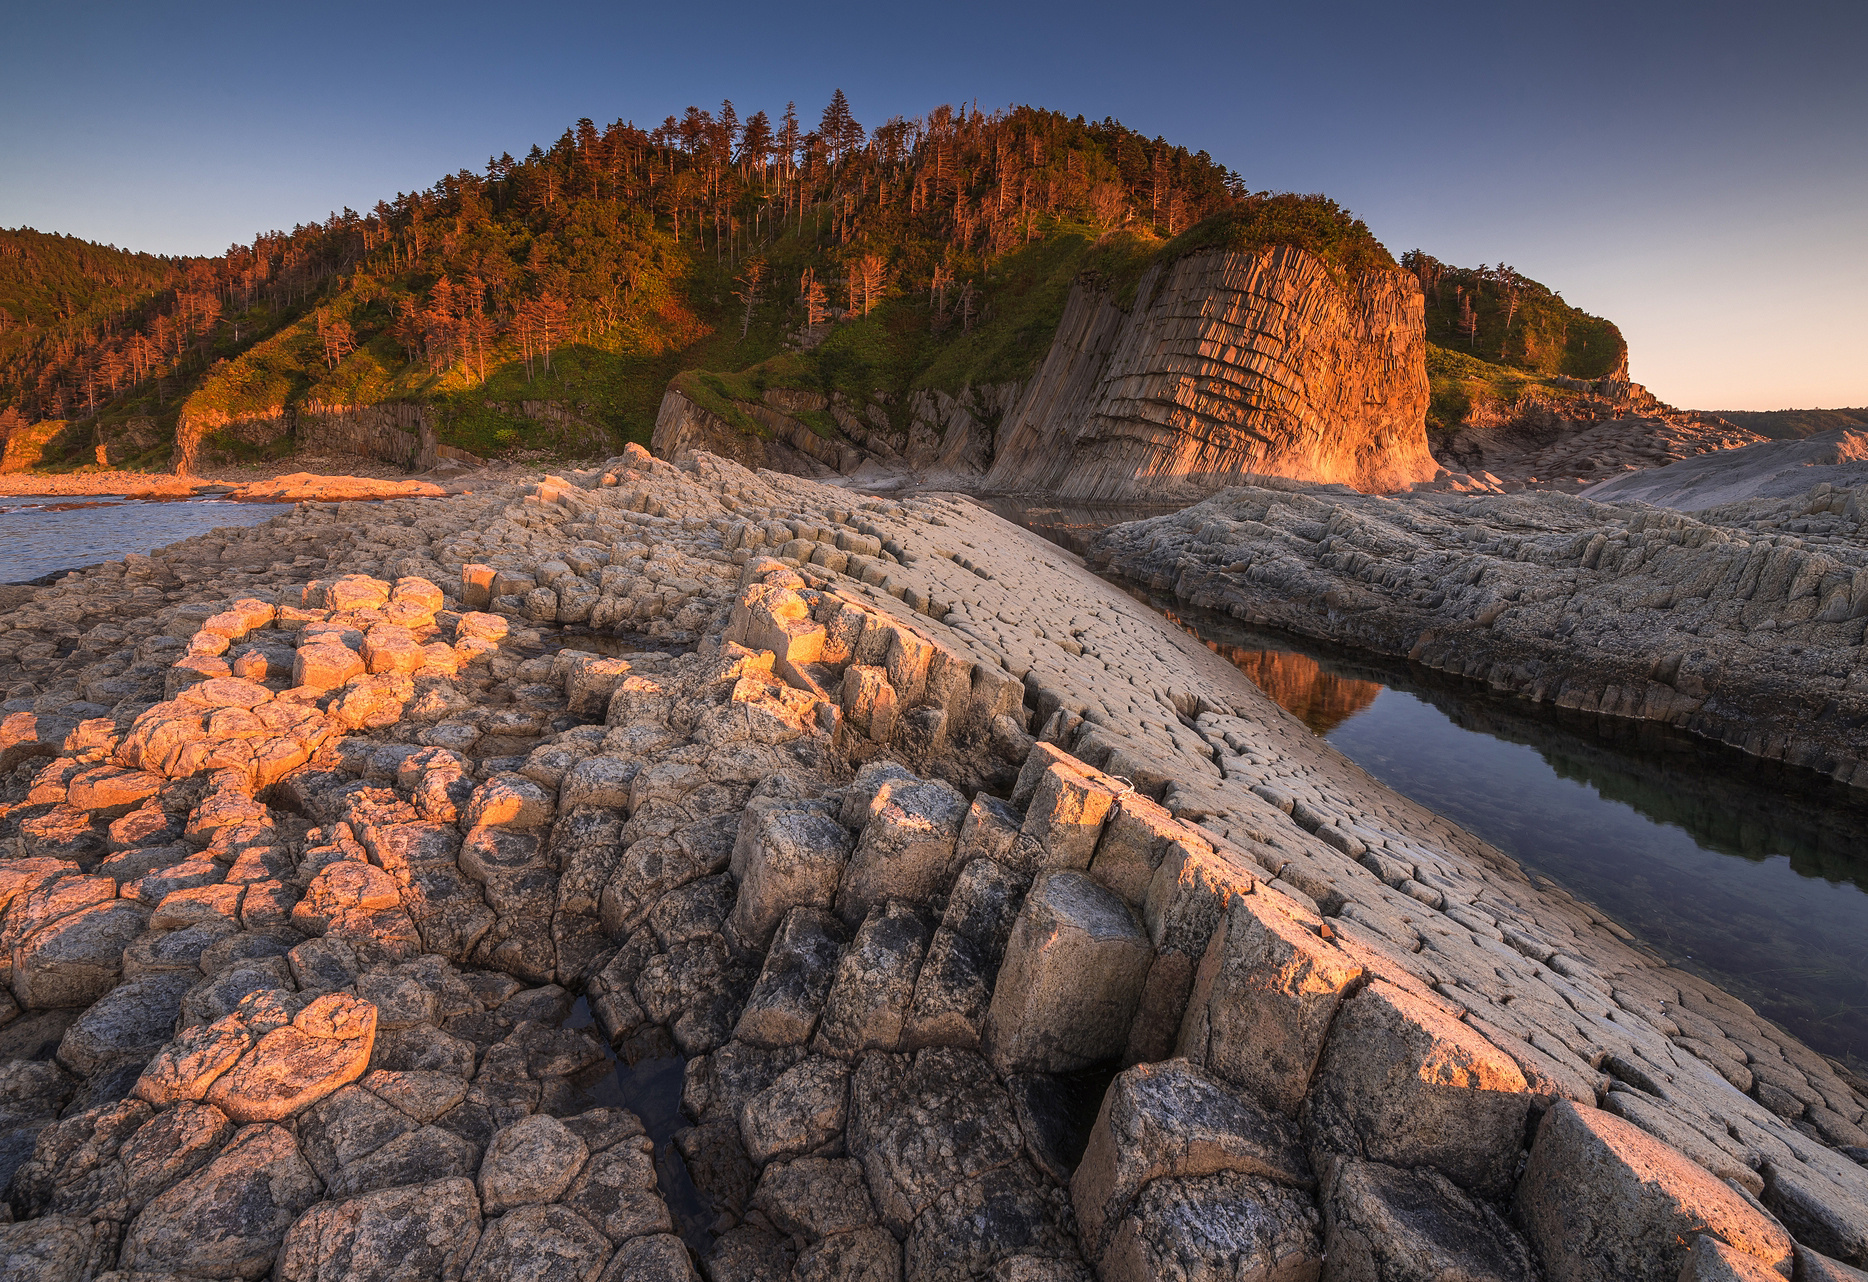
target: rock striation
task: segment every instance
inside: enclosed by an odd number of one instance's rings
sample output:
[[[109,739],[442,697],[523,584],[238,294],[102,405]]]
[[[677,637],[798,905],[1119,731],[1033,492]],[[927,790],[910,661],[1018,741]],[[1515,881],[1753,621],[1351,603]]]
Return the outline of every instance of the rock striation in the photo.
[[[1868,1172],[1845,1151],[1865,1143],[1862,1086],[1706,982],[1666,967],[1600,914],[1346,764],[1218,657],[1051,547],[955,498],[875,499],[701,455],[677,467],[632,453],[591,472],[473,495],[378,505],[367,528],[310,504],[239,537],[257,555],[194,572],[181,556],[72,577],[6,617],[36,639],[9,652],[7,770],[0,798],[0,1152],[8,1278],[804,1279],[1063,1279],[1678,1276],[1703,1234],[1728,1270],[1838,1269],[1868,1263]],[[681,1110],[665,1137],[617,1057],[674,1064]],[[1599,1252],[1574,1250],[1580,1191]]]
[[[1253,473],[1349,484],[1363,490],[1392,491],[1429,479],[1439,470],[1427,450],[1424,422],[1428,394],[1420,292],[1411,275],[1395,268],[1343,283],[1318,258],[1291,246],[1251,252],[1204,251],[1146,271],[1129,309],[1083,281],[1075,284],[1050,352],[1001,430],[984,489],[991,492],[1040,492],[1056,498],[1090,501],[1160,501],[1204,495]]]
[[[1761,499],[1688,514],[1556,494],[1363,496],[1346,489],[1267,483],[1232,490],[1173,515],[1116,527],[1101,536],[1091,555],[1098,565],[1250,622],[1355,645],[1565,708],[1664,722],[1756,755],[1820,771],[1855,786],[1868,786],[1860,727],[1868,717],[1868,682],[1856,669],[1868,615],[1868,545],[1863,536],[1861,491],[1820,484],[1796,499]]]
[[[735,426],[700,404],[677,381],[664,396],[652,443],[659,456],[703,449],[744,463],[814,477],[843,475],[881,486],[911,480],[991,493],[1040,492],[1066,501],[1191,501],[1253,473],[1344,483],[1375,492],[1403,489],[1443,471],[1428,453],[1424,428],[1427,394],[1420,292],[1411,274],[1393,268],[1344,282],[1318,258],[1292,247],[1251,252],[1204,251],[1147,269],[1128,304],[1092,280],[1074,283],[1044,363],[1027,382],[967,388],[957,395],[920,389],[899,407],[883,395],[860,405],[839,394],[772,388],[732,408],[753,427]]]

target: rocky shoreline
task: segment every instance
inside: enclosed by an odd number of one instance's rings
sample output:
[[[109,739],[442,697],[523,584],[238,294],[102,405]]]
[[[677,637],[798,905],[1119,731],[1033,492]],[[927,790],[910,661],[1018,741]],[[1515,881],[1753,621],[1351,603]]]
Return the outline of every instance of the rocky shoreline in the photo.
[[[1764,758],[1818,771],[1857,788],[1868,786],[1863,727],[1868,724],[1868,678],[1857,669],[1868,615],[1868,555],[1858,491],[1820,484],[1797,498],[1759,498],[1691,513],[1556,494],[1367,496],[1344,489],[1262,478],[1172,515],[1115,527],[1101,535],[1089,554],[1096,565],[1235,618],[1410,660],[1430,669],[1485,682],[1493,690],[1591,713],[1663,722]]]
[[[877,499],[696,454],[669,465],[636,450],[593,471],[442,498],[317,505],[69,577],[0,617],[0,961],[0,1159],[9,1278],[866,1279],[1417,1278],[1847,1278],[1868,1262],[1865,1087],[1709,984],[1666,966],[1611,921],[1345,762],[1199,643],[1099,581],[1072,556],[956,498]],[[682,1126],[661,1150],[632,1111],[592,1101],[613,1057],[685,1059]],[[670,1209],[668,1165],[684,1166],[704,1207]]]

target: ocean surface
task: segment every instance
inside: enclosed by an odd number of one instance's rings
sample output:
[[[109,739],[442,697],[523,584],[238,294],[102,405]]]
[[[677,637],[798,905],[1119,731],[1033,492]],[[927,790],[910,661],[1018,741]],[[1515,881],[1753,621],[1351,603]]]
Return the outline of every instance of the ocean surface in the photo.
[[[132,500],[119,496],[0,496],[0,584],[25,582],[50,574],[122,558],[126,553],[144,553],[216,527],[252,526],[288,510],[277,504],[237,502],[214,498],[192,498],[158,501]]]

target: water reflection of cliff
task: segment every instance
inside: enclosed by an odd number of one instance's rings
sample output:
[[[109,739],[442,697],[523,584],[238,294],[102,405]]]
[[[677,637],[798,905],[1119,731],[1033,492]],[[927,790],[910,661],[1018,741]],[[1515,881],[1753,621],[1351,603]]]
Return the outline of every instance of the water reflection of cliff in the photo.
[[[1206,645],[1245,673],[1268,697],[1295,715],[1312,732],[1323,736],[1372,704],[1383,688],[1379,683],[1338,676],[1310,657],[1290,651],[1249,649],[1208,639]]]
[[[1657,724],[1572,712],[1496,694],[1474,683],[1389,662],[1370,661],[1250,627],[1212,611],[1191,610],[1158,594],[1130,589],[1247,672],[1272,697],[1320,733],[1329,732],[1253,673],[1253,665],[1308,663],[1317,669],[1316,685],[1357,691],[1354,707],[1345,702],[1331,729],[1368,706],[1385,685],[1431,703],[1457,727],[1534,749],[1560,777],[1588,785],[1606,800],[1623,803],[1653,822],[1679,828],[1705,849],[1754,861],[1783,855],[1797,874],[1868,888],[1868,806],[1855,791],[1810,771],[1760,762]],[[1318,657],[1284,649],[1302,643]]]

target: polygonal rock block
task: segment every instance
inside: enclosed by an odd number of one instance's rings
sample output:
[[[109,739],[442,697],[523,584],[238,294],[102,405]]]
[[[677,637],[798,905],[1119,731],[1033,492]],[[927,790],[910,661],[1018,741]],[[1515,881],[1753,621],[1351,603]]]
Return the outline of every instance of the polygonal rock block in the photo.
[[[927,945],[929,931],[913,908],[895,899],[871,911],[837,965],[835,977],[827,997],[813,1046],[817,1053],[853,1057],[870,1050],[895,1050],[899,1045]]]
[[[367,671],[364,661],[357,652],[344,645],[327,642],[316,642],[300,646],[295,653],[292,680],[294,686],[321,690],[334,689]]]
[[[1686,1261],[1679,1275],[1679,1282],[1782,1282],[1782,1275],[1752,1255],[1733,1249],[1710,1235],[1699,1234],[1689,1243]]]
[[[514,773],[501,773],[482,783],[472,794],[463,818],[463,825],[469,828],[484,826],[517,829],[537,828],[549,822],[555,809],[555,798],[551,792],[525,776]]]
[[[1087,870],[1118,791],[1072,767],[1060,763],[1051,765],[1038,780],[1026,808],[1021,834],[1037,843],[1045,851],[1044,868]]]
[[[290,1024],[264,1033],[235,1065],[216,1078],[206,1094],[207,1101],[239,1123],[280,1120],[302,1110],[361,1076],[368,1066],[375,1035],[375,1006],[342,994],[326,994],[299,1011]]]
[[[244,1127],[212,1161],[150,1202],[128,1228],[119,1259],[120,1269],[207,1278],[259,1277],[268,1272],[290,1227],[320,1196],[319,1182],[287,1129],[273,1124]]]
[[[1192,835],[1167,844],[1143,902],[1141,916],[1157,949],[1171,949],[1197,958],[1203,955],[1233,896],[1250,895],[1256,886],[1256,866],[1245,867]]]
[[[123,950],[144,930],[148,912],[133,902],[120,900],[92,904],[40,926],[16,945],[12,959],[11,986],[20,1006],[30,1010],[88,1006],[115,986],[121,970]]]
[[[818,908],[802,907],[791,910],[784,919],[766,955],[761,974],[745,1004],[733,1034],[736,1040],[766,1047],[802,1045],[811,1037],[834,979],[843,949],[843,929],[835,916]]]
[[[1121,898],[1078,872],[1053,872],[1036,880],[1013,927],[982,1037],[988,1057],[1002,1073],[1071,1071],[1120,1054],[1127,1040],[1154,951],[1143,928]]]
[[[1132,792],[1119,796],[1110,811],[1089,867],[1091,877],[1124,897],[1131,904],[1140,907],[1170,842],[1198,837],[1190,827],[1173,818],[1167,810],[1140,793]]]
[[[771,812],[763,821],[757,842],[749,854],[738,896],[729,922],[736,937],[749,947],[764,948],[786,913],[800,906],[828,908],[835,902],[838,884],[850,855],[852,836],[833,819],[817,811],[785,810]]]
[[[846,1061],[814,1055],[785,1070],[769,1086],[750,1097],[741,1108],[738,1118],[741,1138],[748,1155],[756,1165],[813,1152],[842,1134],[848,1114],[848,1089],[851,1067]]]
[[[1693,1235],[1707,1231],[1787,1277],[1791,1269],[1793,1243],[1785,1231],[1728,1186],[1664,1144],[1617,1117],[1562,1100],[1545,1114],[1516,1192],[1515,1209],[1552,1282],[1674,1282],[1683,1267]]]
[[[1323,1262],[1317,1211],[1307,1194],[1252,1176],[1228,1172],[1203,1177],[1158,1180],[1146,1186],[1113,1232],[1098,1271],[1103,1282],[1155,1282],[1159,1279],[1178,1278],[1236,1282],[1315,1282]]]
[[[1523,1239],[1489,1204],[1466,1195],[1444,1177],[1428,1169],[1410,1170],[1338,1157],[1319,1198],[1323,1213],[1326,1260],[1323,1277],[1328,1282],[1405,1282],[1455,1278],[1470,1282],[1535,1282],[1538,1273]]]
[[[325,587],[323,605],[334,612],[378,608],[387,603],[392,588],[388,582],[359,574],[343,575]]]
[[[1222,922],[1202,954],[1177,1045],[1177,1053],[1237,1085],[1262,1104],[1294,1117],[1302,1102],[1344,991],[1362,976],[1362,967],[1321,937],[1285,897],[1256,893],[1232,898]]]
[[[846,724],[877,743],[888,743],[892,739],[897,721],[897,706],[894,688],[888,684],[886,670],[881,667],[851,664],[843,673],[839,696],[839,703]]]
[[[489,1145],[478,1176],[482,1206],[487,1214],[500,1214],[515,1207],[553,1201],[568,1189],[589,1155],[585,1143],[556,1118],[541,1114],[527,1117],[497,1132]]]
[[[1158,1178],[1204,1176],[1228,1170],[1261,1177],[1286,1186],[1307,1187],[1313,1182],[1299,1133],[1292,1121],[1262,1108],[1182,1059],[1133,1067],[1119,1075],[1106,1092],[1086,1149],[1070,1184],[1082,1234],[1093,1256],[1097,1255],[1143,1185]]]
[[[1827,1171],[1815,1160],[1798,1161],[1787,1158],[1767,1160],[1761,1168],[1765,1183],[1762,1201],[1800,1241],[1817,1250],[1859,1267],[1868,1267],[1868,1177],[1856,1163],[1830,1158]]]
[[[1500,1197],[1510,1190],[1530,1104],[1526,1081],[1514,1062],[1475,1030],[1440,1009],[1379,979],[1345,1002],[1330,1031],[1304,1111],[1307,1133],[1317,1147],[1401,1166],[1430,1166],[1481,1196]]]
[[[422,666],[427,657],[409,629],[390,624],[380,624],[371,628],[365,638],[361,655],[368,671],[373,674],[392,673],[412,673]]]
[[[364,1276],[459,1277],[478,1243],[483,1222],[472,1180],[457,1177],[372,1192],[344,1201],[327,1201],[314,1207],[290,1227],[279,1256],[277,1270],[278,1282],[325,1282],[332,1262],[340,1260]]]
[[[886,797],[866,823],[842,877],[836,905],[839,915],[848,923],[860,922],[873,908],[892,898],[914,904],[926,903],[947,890],[953,879],[956,842],[969,805],[964,795],[945,781],[890,784]]]

